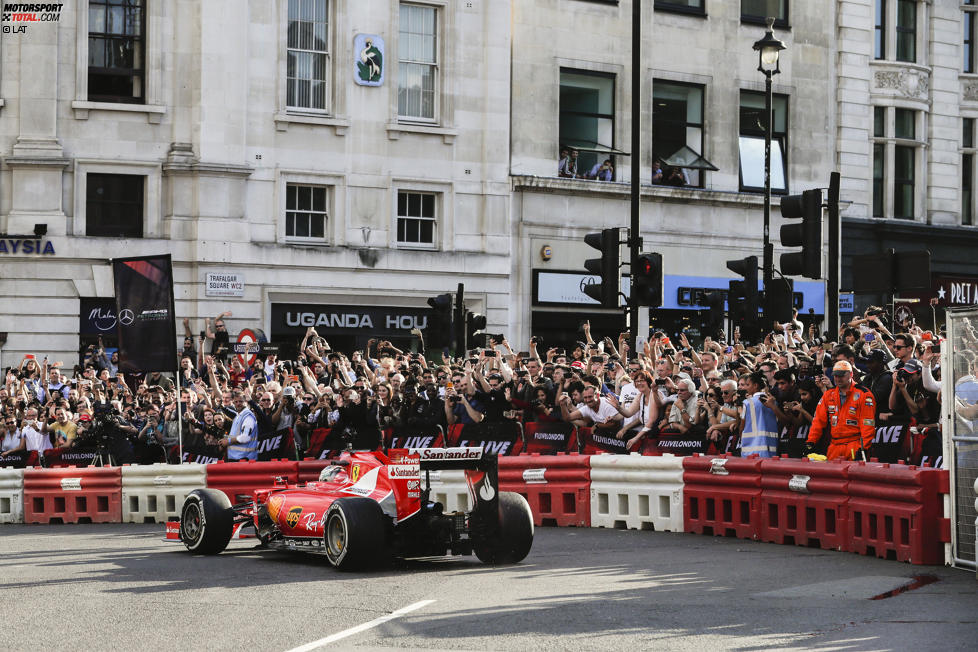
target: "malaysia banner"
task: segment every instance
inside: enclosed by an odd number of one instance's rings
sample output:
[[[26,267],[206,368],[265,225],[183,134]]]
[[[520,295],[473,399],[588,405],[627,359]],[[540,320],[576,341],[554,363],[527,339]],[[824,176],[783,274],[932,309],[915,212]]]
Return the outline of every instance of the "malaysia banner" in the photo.
[[[176,341],[171,256],[165,255],[135,258],[113,259],[113,268],[116,302],[119,363],[119,370],[126,373],[137,373],[157,371],[173,371],[176,366]]]

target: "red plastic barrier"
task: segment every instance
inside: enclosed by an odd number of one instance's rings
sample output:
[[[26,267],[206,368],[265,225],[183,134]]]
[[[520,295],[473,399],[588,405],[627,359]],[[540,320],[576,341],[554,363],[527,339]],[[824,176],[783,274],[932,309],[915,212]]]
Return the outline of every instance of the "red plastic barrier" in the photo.
[[[327,459],[323,459],[305,458],[297,463],[297,478],[299,483],[318,481],[322,469],[331,464],[331,460]]]
[[[949,493],[949,471],[937,469],[923,469],[913,466],[858,462],[849,464],[849,502],[852,551],[861,554],[906,561],[915,564],[942,564],[945,560],[943,543],[950,540],[950,520],[943,517],[943,500],[941,495]]]
[[[688,532],[757,539],[760,523],[761,459],[754,457],[750,458],[720,457],[695,455],[683,458],[684,498],[684,530]]]
[[[840,460],[828,462],[813,462],[807,459],[772,458],[761,461],[761,519],[759,535],[762,541],[847,551],[850,550],[848,496],[848,464]]]
[[[53,469],[26,469],[24,475],[24,523],[49,523],[56,520],[66,523],[90,522],[95,523],[120,523],[122,519],[121,500],[121,471],[120,467],[85,468],[68,467]]]
[[[572,453],[544,456],[535,454],[499,458],[499,486],[501,491],[514,491],[524,496],[529,503],[534,516],[535,525],[548,525],[590,527],[590,473],[589,456]]]
[[[227,495],[233,504],[253,499],[253,490],[272,487],[276,477],[286,477],[290,483],[298,483],[298,462],[294,460],[278,460],[263,462],[250,461],[228,462],[221,461],[206,466],[207,478],[207,487],[221,490]]]

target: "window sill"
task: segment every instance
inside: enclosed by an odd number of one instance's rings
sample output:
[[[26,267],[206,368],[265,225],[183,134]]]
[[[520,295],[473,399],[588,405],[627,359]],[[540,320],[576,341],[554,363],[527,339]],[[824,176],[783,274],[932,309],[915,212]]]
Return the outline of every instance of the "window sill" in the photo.
[[[324,248],[330,246],[329,242],[325,240],[305,239],[286,236],[283,243],[289,246],[319,248]]]
[[[95,110],[113,111],[145,114],[148,122],[152,124],[159,124],[166,111],[166,107],[162,105],[134,104],[103,102],[97,102],[74,100],[71,104],[75,119],[84,120],[88,119],[90,111]]]
[[[438,251],[437,245],[433,244],[419,243],[397,242],[395,245],[397,249],[413,251]]]
[[[345,136],[351,122],[345,118],[339,118],[321,114],[305,113],[287,112],[277,112],[274,116],[277,131],[287,131],[290,124],[333,127],[335,135],[340,136]]]
[[[392,123],[387,125],[388,139],[395,140],[399,139],[402,133],[437,135],[441,135],[445,145],[453,145],[458,132],[457,129],[450,129],[434,125],[403,123],[398,123]]]

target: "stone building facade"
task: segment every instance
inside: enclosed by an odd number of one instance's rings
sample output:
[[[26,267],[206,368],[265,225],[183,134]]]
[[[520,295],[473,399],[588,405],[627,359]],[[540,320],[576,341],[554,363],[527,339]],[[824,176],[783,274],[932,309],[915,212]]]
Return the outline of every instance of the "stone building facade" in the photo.
[[[25,31],[2,33],[0,79],[0,230],[9,246],[0,255],[0,331],[8,332],[2,363],[18,365],[24,352],[45,352],[67,361],[106,324],[93,328],[89,317],[112,302],[111,258],[168,253],[173,256],[177,315],[202,328],[202,319],[230,309],[229,331],[261,327],[270,338],[296,341],[306,327],[287,323],[289,310],[324,315],[357,313],[392,325],[377,332],[406,345],[411,324],[424,321],[427,298],[464,282],[469,308],[487,315],[491,330],[502,330],[510,320],[510,252],[508,155],[509,9],[506,3],[441,0],[207,0],[83,0],[64,4],[57,21],[29,23]],[[207,274],[237,275],[245,284],[239,297],[209,296]],[[339,346],[363,346],[369,333],[365,329],[320,327],[319,332]],[[46,230],[39,255],[12,243],[29,241],[37,224]]]

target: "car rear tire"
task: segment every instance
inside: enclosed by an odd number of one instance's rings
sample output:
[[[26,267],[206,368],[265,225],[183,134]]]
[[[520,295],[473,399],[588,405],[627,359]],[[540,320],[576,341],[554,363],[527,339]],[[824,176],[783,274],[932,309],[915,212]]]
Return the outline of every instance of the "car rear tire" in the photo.
[[[357,497],[336,499],[327,510],[324,525],[324,546],[327,559],[335,567],[340,570],[348,570],[385,564],[389,561],[391,552],[388,519],[377,502],[367,498]]]
[[[485,563],[498,565],[519,563],[527,556],[532,546],[534,530],[533,517],[529,504],[523,496],[514,492],[500,492],[498,501],[499,507],[499,530],[496,539],[478,542],[474,546],[474,551],[479,560]]]
[[[233,532],[234,511],[226,494],[216,489],[195,489],[187,496],[181,510],[180,538],[189,551],[198,554],[218,554],[226,548]]]

